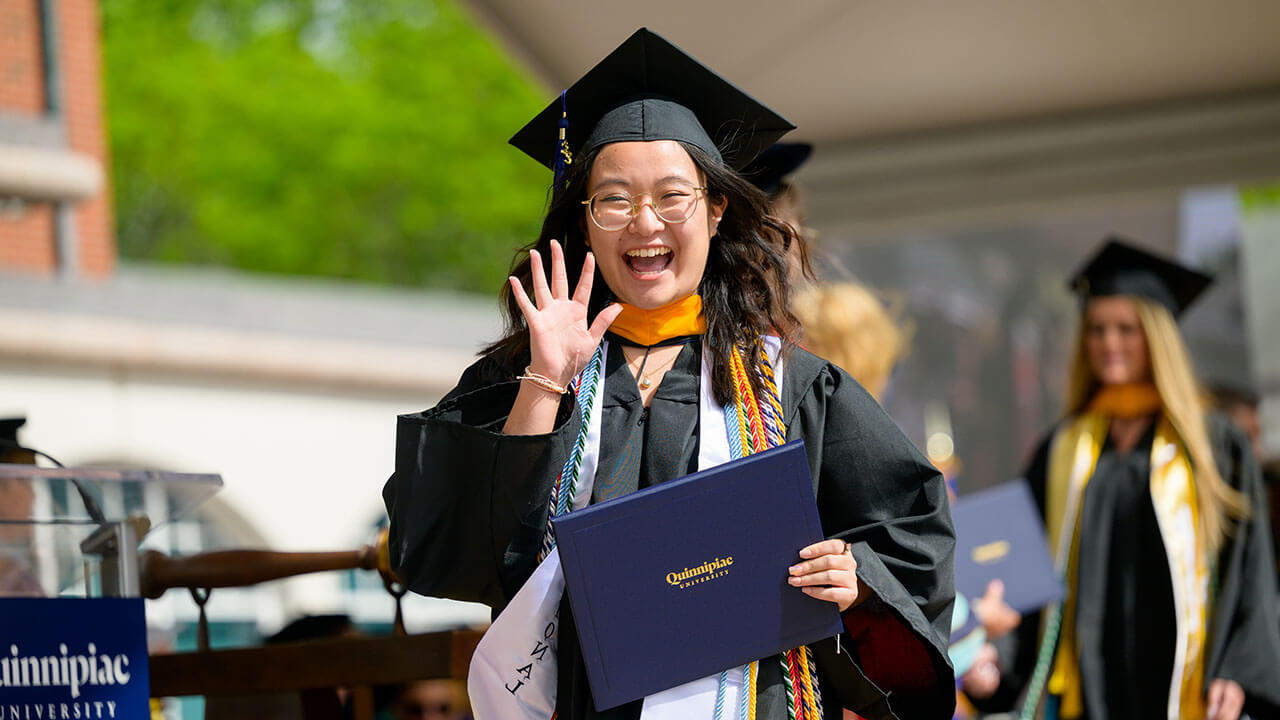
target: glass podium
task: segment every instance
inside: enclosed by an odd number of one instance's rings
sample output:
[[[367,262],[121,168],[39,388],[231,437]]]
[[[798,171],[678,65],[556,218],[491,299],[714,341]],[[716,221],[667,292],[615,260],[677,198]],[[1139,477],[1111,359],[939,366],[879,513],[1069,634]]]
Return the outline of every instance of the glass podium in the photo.
[[[165,472],[150,470],[40,467],[24,464],[0,464],[0,597],[140,597],[139,544],[153,528],[151,518],[160,518],[155,527],[188,514],[222,488],[220,475]]]
[[[46,468],[22,464],[0,464],[0,598],[24,597],[155,598],[169,589],[188,589],[200,607],[197,650],[152,655],[147,659],[150,697],[205,696],[205,717],[258,717],[271,697],[290,697],[308,720],[350,717],[359,720],[375,720],[374,686],[398,686],[428,680],[465,681],[469,661],[482,633],[465,629],[411,635],[404,632],[399,605],[405,590],[390,571],[385,539],[355,551],[294,553],[248,550],[213,551],[180,558],[138,548],[149,532],[189,514],[223,487],[220,475],[85,468]],[[231,649],[210,649],[203,602],[212,588],[247,586],[298,574],[359,568],[379,572],[396,607],[396,630],[389,636],[354,635]]]

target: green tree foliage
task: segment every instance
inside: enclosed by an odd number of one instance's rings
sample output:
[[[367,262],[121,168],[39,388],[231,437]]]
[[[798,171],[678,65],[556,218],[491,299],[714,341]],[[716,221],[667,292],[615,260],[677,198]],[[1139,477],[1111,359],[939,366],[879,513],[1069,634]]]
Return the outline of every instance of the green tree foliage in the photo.
[[[1280,183],[1242,187],[1239,191],[1242,207],[1246,214],[1267,212],[1280,209]]]
[[[513,249],[535,237],[550,174],[504,142],[546,100],[452,0],[102,0],[107,98],[118,241],[124,257],[361,279],[375,282],[494,291],[505,275]]]

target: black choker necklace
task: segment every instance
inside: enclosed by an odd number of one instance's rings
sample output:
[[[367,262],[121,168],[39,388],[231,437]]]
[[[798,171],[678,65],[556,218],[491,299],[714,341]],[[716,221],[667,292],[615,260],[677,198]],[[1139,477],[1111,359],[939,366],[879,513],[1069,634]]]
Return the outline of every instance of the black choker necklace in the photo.
[[[606,337],[611,341],[617,342],[624,346],[650,349],[658,347],[664,347],[676,345],[683,345],[695,340],[700,339],[703,335],[690,335],[676,336],[665,339],[652,345],[645,345],[625,337],[610,332],[606,332]]]
[[[674,346],[686,344],[701,337],[700,335],[689,335],[672,337],[651,345],[645,345],[612,333],[606,333],[608,338],[624,346],[629,347],[644,348],[644,353],[640,364],[635,374],[638,387],[643,390],[649,389],[653,384],[652,377],[643,375],[650,352],[653,348]],[[655,374],[656,370],[649,374]]]

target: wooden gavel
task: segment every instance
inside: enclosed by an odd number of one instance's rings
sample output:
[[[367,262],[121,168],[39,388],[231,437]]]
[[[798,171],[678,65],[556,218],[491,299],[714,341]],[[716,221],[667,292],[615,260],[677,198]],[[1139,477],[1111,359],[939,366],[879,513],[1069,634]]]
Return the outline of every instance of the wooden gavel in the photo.
[[[361,569],[378,571],[387,590],[396,600],[395,628],[398,634],[403,634],[403,617],[400,600],[406,591],[390,567],[388,533],[384,528],[375,543],[353,551],[319,552],[280,552],[261,550],[236,550],[214,551],[183,557],[172,557],[158,551],[146,551],[139,554],[140,588],[142,596],[152,599],[160,598],[168,589],[188,588],[200,609],[199,647],[207,650],[207,620],[203,607],[212,588],[243,587],[278,579],[317,572]]]
[[[140,554],[140,586],[143,597],[152,599],[159,598],[165,591],[175,588],[211,588],[242,587],[293,576],[317,572],[358,569],[377,570],[385,576],[391,573],[390,568],[379,567],[377,546],[367,545],[358,550],[330,552],[280,552],[261,550],[232,550],[207,552],[183,557],[172,557],[156,551],[147,551]]]

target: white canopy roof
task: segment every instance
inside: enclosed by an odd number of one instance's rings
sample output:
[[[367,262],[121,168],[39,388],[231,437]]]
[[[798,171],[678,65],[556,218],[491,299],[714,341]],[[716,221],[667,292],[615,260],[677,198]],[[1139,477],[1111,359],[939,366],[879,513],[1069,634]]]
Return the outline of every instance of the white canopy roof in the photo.
[[[799,126],[796,136],[819,142],[843,141],[883,135],[981,124],[1280,86],[1280,5],[1270,0],[1028,2],[1021,0],[915,0],[906,3],[877,0],[737,0],[706,2],[663,0],[605,5],[593,0],[467,0],[471,7],[550,90],[565,87],[639,26],[649,26],[781,112]]]
[[[1169,191],[1189,185],[1280,177],[1280,4],[1271,0],[1060,2],[1013,0],[797,0],[652,1],[605,5],[589,0],[466,0],[470,8],[552,92],[565,87],[636,28],[648,25],[781,113],[800,127],[789,138],[814,141],[820,149],[800,177],[810,189],[810,219],[825,230],[852,236],[881,231],[905,221],[954,223],[969,217],[1026,212],[1039,203],[1099,194]]]

